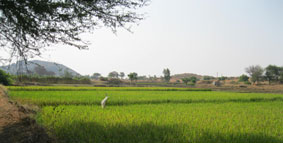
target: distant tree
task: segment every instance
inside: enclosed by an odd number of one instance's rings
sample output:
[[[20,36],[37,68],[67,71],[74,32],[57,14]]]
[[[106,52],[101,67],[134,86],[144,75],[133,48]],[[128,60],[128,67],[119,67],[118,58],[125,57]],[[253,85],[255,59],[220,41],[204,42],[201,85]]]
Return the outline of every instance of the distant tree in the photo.
[[[110,78],[118,78],[119,77],[119,73],[117,71],[113,71],[109,73],[108,76]]]
[[[125,77],[125,73],[124,72],[120,72],[119,77],[120,75],[121,80],[122,79]]]
[[[116,78],[111,78],[108,80],[108,84],[116,85],[120,85],[122,82],[120,79]]]
[[[7,73],[0,69],[0,84],[2,84],[6,86],[11,85],[13,81],[11,76]]]
[[[187,86],[188,83],[188,81],[189,83],[191,79],[187,77],[186,78],[182,78],[183,84],[184,82]]]
[[[277,81],[279,80],[281,67],[279,67],[275,65],[270,65],[266,67],[265,70],[265,79],[267,79],[269,83],[269,84],[273,81]]]
[[[196,84],[197,78],[193,76],[191,78],[190,76],[190,81],[194,84]]]
[[[108,81],[108,79],[109,78],[105,77],[100,76],[99,79],[101,81]]]
[[[64,70],[64,74],[63,77],[66,78],[73,78],[73,77],[72,73],[67,70]]]
[[[280,68],[279,77],[279,81],[282,85],[283,81],[283,67]]]
[[[218,78],[218,80],[222,80],[223,81],[227,79],[227,77],[223,76],[222,76]]]
[[[203,76],[203,80],[211,80],[214,79],[210,76]]]
[[[246,72],[250,75],[251,79],[251,82],[255,83],[260,81],[262,78],[262,77],[264,70],[261,66],[257,65],[255,66],[251,66],[246,68]]]
[[[248,82],[249,78],[247,75],[243,74],[239,77],[239,82]]]
[[[163,70],[164,80],[167,82],[169,82],[171,78],[170,72],[171,71],[167,68]]]
[[[135,82],[138,78],[138,74],[134,72],[133,72],[129,74],[128,75],[128,76],[131,81],[131,84],[135,79]]]
[[[193,85],[196,84],[197,81],[197,77],[194,76],[190,77],[182,78],[183,84],[184,82],[187,86],[190,81]]]
[[[34,72],[39,75],[42,76],[55,76],[55,73],[51,71],[47,71],[45,67],[44,66],[40,66],[38,65],[34,68]]]
[[[142,76],[138,76],[138,80],[146,80],[147,78],[148,77],[144,75]]]
[[[158,79],[156,75],[154,75],[153,78],[154,81],[158,81],[156,80]]]
[[[93,79],[94,79],[98,80],[101,76],[101,74],[99,73],[92,73],[94,74],[90,77]]]

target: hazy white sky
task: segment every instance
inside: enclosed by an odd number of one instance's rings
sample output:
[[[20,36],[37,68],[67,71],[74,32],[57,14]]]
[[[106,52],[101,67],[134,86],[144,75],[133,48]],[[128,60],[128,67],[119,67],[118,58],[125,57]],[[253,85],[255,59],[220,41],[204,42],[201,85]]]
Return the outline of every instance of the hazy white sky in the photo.
[[[122,71],[126,73],[132,72],[136,72],[140,75],[161,75],[164,68],[169,68],[172,74],[183,73],[195,73],[216,76],[217,71],[219,75],[228,76],[238,76],[244,73],[245,67],[258,64],[264,67],[270,64],[283,65],[283,0],[173,0],[152,0],[151,5],[143,9],[147,14],[146,20],[140,22],[139,26],[133,28],[133,34],[121,29],[115,36],[109,29],[100,29],[91,34],[83,35],[84,39],[88,40],[92,43],[88,50],[80,50],[70,47],[56,46],[44,54],[44,60],[57,62],[66,65],[84,75],[99,72],[106,76],[110,71]]]

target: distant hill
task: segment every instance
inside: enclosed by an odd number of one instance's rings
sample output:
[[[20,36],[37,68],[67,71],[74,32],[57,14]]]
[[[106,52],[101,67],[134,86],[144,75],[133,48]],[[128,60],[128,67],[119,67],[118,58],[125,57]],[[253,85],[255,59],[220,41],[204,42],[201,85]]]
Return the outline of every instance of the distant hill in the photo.
[[[58,76],[62,76],[66,74],[70,74],[73,76],[80,76],[80,74],[72,69],[64,65],[53,62],[50,62],[38,60],[37,60],[28,61],[27,66],[26,67],[23,61],[22,61],[15,63],[14,63],[9,66],[4,66],[0,67],[3,70],[11,74],[13,74],[15,75],[20,72],[25,74],[28,73],[40,75],[47,75]]]

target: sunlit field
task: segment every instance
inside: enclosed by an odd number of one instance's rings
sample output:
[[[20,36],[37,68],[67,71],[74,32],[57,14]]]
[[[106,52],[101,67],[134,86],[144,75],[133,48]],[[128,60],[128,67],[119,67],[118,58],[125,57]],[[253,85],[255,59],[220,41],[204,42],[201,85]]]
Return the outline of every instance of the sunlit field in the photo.
[[[9,93],[12,99],[25,104],[34,104],[40,106],[41,110],[36,117],[37,122],[48,129],[49,133],[56,137],[59,142],[68,143],[86,142],[107,143],[283,143],[283,94],[219,92],[204,90],[184,90],[187,88],[99,88],[93,89],[70,87],[9,87]],[[105,109],[100,108],[100,101],[106,96],[110,97]]]

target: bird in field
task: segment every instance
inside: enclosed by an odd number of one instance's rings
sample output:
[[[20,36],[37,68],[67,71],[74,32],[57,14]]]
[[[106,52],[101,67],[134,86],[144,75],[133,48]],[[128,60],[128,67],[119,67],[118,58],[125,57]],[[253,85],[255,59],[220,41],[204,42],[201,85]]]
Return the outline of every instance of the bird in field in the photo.
[[[106,96],[101,102],[101,107],[104,108],[105,108],[107,100],[108,100],[108,96]]]

